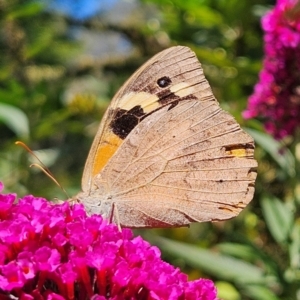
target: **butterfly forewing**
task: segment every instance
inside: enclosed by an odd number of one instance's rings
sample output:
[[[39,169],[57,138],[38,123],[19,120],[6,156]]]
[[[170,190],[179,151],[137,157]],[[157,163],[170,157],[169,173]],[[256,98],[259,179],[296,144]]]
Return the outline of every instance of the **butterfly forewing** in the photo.
[[[100,126],[93,143],[85,165],[82,181],[82,190],[88,192],[92,187],[92,180],[94,176],[100,172],[119,147],[130,132],[138,123],[169,103],[176,103],[182,99],[190,98],[199,99],[207,99],[214,100],[208,83],[204,77],[202,68],[194,53],[188,47],[176,46],[161,52],[154,56],[132,75],[114,97],[103,118]]]

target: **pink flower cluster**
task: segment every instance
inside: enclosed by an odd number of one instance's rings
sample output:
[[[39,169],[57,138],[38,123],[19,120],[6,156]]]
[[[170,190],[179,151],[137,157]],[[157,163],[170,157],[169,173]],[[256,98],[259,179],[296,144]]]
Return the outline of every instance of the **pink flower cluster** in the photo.
[[[52,204],[44,199],[31,196],[27,196],[15,202],[16,196],[12,194],[0,194],[0,299],[10,299],[14,298],[23,299],[90,299],[99,300],[112,299],[117,300],[126,299],[131,300],[138,299],[142,300],[159,299],[196,299],[211,300],[216,299],[216,289],[212,281],[205,279],[201,279],[189,282],[186,275],[176,268],[161,260],[159,249],[150,245],[140,237],[133,238],[131,230],[123,229],[121,233],[114,224],[108,224],[99,216],[87,216],[82,205],[76,204],[71,206],[68,202],[61,204]],[[0,181],[0,192],[4,187]]]
[[[262,27],[265,32],[264,39],[264,47],[265,57],[263,63],[263,68],[259,76],[259,82],[255,85],[254,92],[249,98],[247,110],[242,115],[247,119],[257,117],[263,118],[265,130],[278,139],[293,134],[300,124],[300,2],[297,0],[278,0],[273,10],[266,14],[262,19]]]

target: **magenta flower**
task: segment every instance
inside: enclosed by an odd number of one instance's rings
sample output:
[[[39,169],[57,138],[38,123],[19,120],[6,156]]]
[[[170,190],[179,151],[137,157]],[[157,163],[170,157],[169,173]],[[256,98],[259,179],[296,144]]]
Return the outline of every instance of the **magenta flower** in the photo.
[[[263,63],[263,68],[259,76],[259,82],[255,85],[254,92],[249,98],[247,110],[243,114],[244,118],[248,119],[256,117],[262,117],[266,131],[273,135],[277,139],[293,134],[300,124],[300,2],[297,0],[278,0],[273,10],[266,14],[262,19],[262,27],[265,32],[264,39],[264,49],[265,55]]]
[[[52,204],[44,199],[31,196],[26,196],[15,202],[15,194],[0,194],[0,299],[86,299],[103,300],[107,299],[120,300],[125,299],[132,300],[185,299],[189,300],[196,299],[210,300],[217,299],[215,286],[211,280],[203,279],[188,282],[187,276],[178,269],[161,260],[159,249],[150,245],[140,237],[133,237],[130,229],[124,229],[120,232],[116,225],[107,223],[101,216],[87,216],[81,204],[70,205],[67,201],[63,204]],[[0,183],[0,192],[4,186]]]

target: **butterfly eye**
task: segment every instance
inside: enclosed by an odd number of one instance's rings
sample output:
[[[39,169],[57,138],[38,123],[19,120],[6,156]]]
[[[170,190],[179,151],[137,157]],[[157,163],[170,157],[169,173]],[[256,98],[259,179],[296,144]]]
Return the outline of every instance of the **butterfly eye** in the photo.
[[[172,81],[171,80],[169,77],[165,76],[157,80],[157,83],[159,87],[164,88],[170,85]]]

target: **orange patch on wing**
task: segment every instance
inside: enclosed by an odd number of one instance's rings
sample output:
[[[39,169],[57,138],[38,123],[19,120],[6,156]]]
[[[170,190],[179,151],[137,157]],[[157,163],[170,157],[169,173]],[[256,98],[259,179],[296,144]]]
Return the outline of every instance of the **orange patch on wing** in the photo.
[[[122,144],[123,140],[118,137],[118,136],[111,132],[107,132],[104,136],[103,142],[100,143],[98,147],[94,158],[93,164],[92,177],[93,177],[99,173],[104,167],[107,163],[108,161],[114,154],[120,145]]]
[[[236,146],[230,146],[226,147],[226,153],[227,155],[231,155],[237,157],[243,157],[247,156],[247,152],[246,148],[242,147],[244,146],[238,145],[234,145]]]

